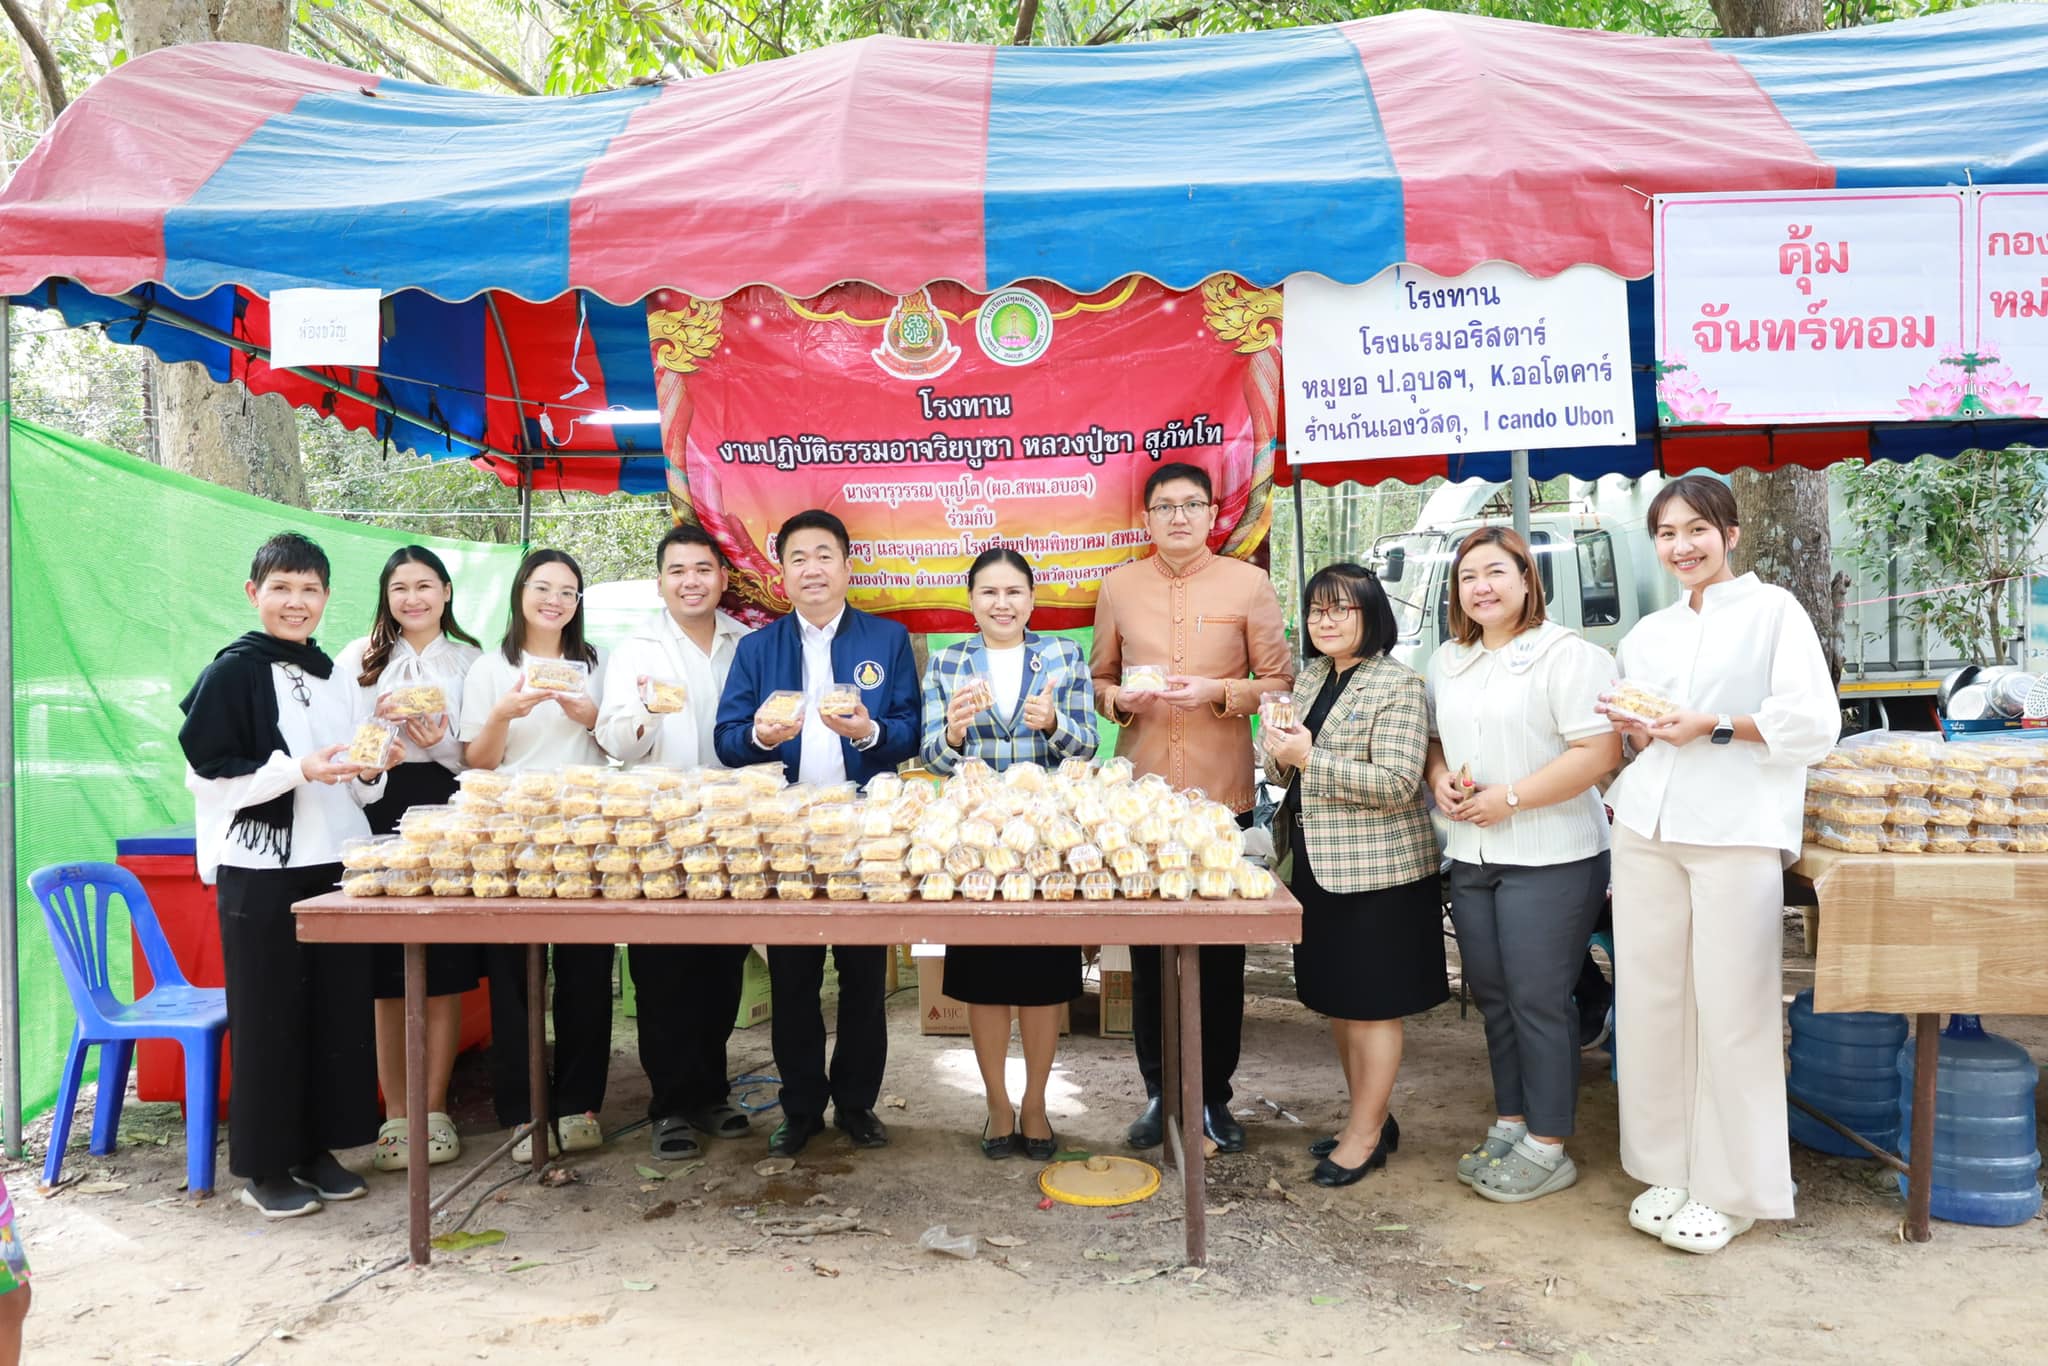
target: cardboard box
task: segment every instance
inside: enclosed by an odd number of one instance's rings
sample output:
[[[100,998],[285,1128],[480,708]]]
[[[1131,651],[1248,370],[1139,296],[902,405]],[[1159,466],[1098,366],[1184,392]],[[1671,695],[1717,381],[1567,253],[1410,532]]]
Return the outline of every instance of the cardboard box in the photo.
[[[943,990],[944,945],[910,945],[911,956],[918,966],[918,1007],[920,1032],[927,1035],[948,1036],[965,1036],[969,1034],[968,1006],[946,995]],[[1070,1008],[1061,1006],[1060,1031],[1063,1035],[1071,1032]]]
[[[1098,962],[1100,978],[1100,1013],[1099,1036],[1107,1038],[1131,1038],[1134,1032],[1132,1006],[1132,976],[1130,950],[1124,946],[1102,946]]]
[[[764,949],[760,947],[750,949],[744,964],[740,1001],[734,1027],[738,1029],[749,1028],[772,1018],[772,987]],[[624,1017],[631,1019],[637,1017],[637,998],[629,966],[621,958],[619,974]]]

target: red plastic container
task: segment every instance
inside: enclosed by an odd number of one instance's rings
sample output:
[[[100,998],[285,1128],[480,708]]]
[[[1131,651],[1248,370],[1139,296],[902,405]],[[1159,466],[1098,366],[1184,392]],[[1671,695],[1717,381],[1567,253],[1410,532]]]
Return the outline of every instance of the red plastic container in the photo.
[[[136,876],[149,898],[168,942],[192,985],[219,987],[225,985],[215,889],[199,880],[193,828],[185,826],[118,839],[116,862]],[[184,1101],[183,1049],[167,1040],[141,1041],[136,1052],[137,1097],[145,1101]],[[482,1045],[491,1036],[488,985],[481,984],[462,998],[461,1050]],[[131,944],[135,991],[139,995],[154,986],[141,946]],[[230,1087],[229,1060],[225,1048],[221,1069],[221,1102],[224,1108]]]

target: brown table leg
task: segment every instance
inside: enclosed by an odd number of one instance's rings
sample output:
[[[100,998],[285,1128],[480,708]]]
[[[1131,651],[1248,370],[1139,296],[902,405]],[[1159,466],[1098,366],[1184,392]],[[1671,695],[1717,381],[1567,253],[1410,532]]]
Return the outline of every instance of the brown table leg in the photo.
[[[1178,1169],[1184,1162],[1180,1155],[1186,1136],[1179,1110],[1181,1050],[1180,1045],[1180,998],[1178,988],[1178,961],[1171,945],[1158,948],[1160,967],[1159,999],[1160,1003],[1161,1119],[1163,1154]]]
[[[408,1147],[407,1187],[408,1199],[409,1252],[411,1264],[425,1266],[431,1258],[430,1176],[428,1156],[425,946],[419,943],[403,945],[406,1085],[406,1127]]]
[[[1184,1194],[1185,1259],[1190,1266],[1206,1265],[1206,1170],[1199,950],[1199,945],[1179,945],[1168,951],[1179,960],[1178,984],[1180,996],[1178,1044],[1181,1055],[1180,1078],[1181,1091],[1180,1104],[1184,1135],[1191,1129],[1192,1137],[1183,1144],[1182,1170]]]
[[[546,1052],[545,1018],[546,945],[532,944],[527,946],[528,1036],[530,1101],[534,1115],[531,1154],[532,1172],[538,1180],[550,1160],[550,1148],[553,1138]]]
[[[1931,1242],[1930,1213],[1932,1172],[1935,1138],[1940,1022],[1939,1013],[1922,1013],[1915,1016],[1915,1084],[1908,1201],[1905,1235],[1908,1241],[1919,1243]]]

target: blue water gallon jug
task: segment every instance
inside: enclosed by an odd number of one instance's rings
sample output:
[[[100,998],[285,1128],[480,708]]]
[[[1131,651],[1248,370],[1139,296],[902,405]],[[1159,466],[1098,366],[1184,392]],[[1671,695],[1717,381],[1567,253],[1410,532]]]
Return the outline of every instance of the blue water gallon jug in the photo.
[[[1889,1153],[1897,1151],[1900,1127],[1898,1056],[1909,1030],[1905,1015],[1867,1012],[1815,1013],[1811,988],[1798,993],[1788,1012],[1790,1029],[1788,1091]],[[1790,1138],[1813,1151],[1847,1157],[1869,1157],[1868,1153],[1795,1106],[1789,1110]]]
[[[2040,1071],[2024,1049],[2013,1041],[1984,1031],[1977,1015],[1955,1015],[1939,1041],[1931,1209],[1933,1216],[1947,1221],[1990,1226],[2011,1226],[2029,1221],[2042,1206],[2034,1099]],[[1901,1081],[1901,1155],[1910,1159],[1916,1052],[1910,1041],[1899,1050],[1897,1066]],[[1909,1188],[1903,1172],[1897,1177],[1902,1194]]]

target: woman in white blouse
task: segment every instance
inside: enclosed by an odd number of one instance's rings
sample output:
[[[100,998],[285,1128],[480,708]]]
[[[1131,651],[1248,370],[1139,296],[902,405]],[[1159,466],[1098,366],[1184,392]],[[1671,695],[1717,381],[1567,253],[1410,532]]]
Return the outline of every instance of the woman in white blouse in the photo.
[[[606,755],[594,736],[603,682],[603,660],[584,637],[583,576],[575,560],[565,552],[543,549],[529,553],[513,579],[507,632],[499,648],[480,655],[465,679],[459,733],[467,766],[512,772],[606,763]],[[596,1113],[603,1103],[610,1057],[612,948],[608,945],[553,945],[554,1076],[550,1088],[551,1109],[563,1151],[595,1149],[603,1142]],[[501,1124],[511,1127],[532,1118],[527,1062],[526,954],[521,945],[491,945],[484,954],[492,992],[494,1106]],[[589,670],[580,691],[533,690],[523,687],[524,661],[529,657],[583,663]],[[514,1148],[514,1161],[529,1159],[530,1137]]]
[[[1615,809],[1614,900],[1621,1146],[1624,1169],[1650,1186],[1630,1207],[1630,1224],[1677,1249],[1716,1252],[1760,1218],[1789,1219],[1794,1215],[1783,1072],[1781,969],[1782,873],[1800,846],[1804,769],[1827,754],[1839,735],[1839,707],[1815,629],[1790,593],[1733,571],[1728,561],[1739,537],[1736,502],[1726,486],[1710,477],[1686,476],[1664,485],[1650,505],[1648,523],[1660,560],[1685,592],[1679,602],[1643,620],[1620,644],[1619,663],[1630,694],[1611,696],[1613,725],[1635,757],[1609,793]],[[1656,711],[1636,690],[1645,688],[1677,708],[1652,720],[1620,713],[1625,702]]]
[[[1513,530],[1495,526],[1474,531],[1459,547],[1450,566],[1449,640],[1427,664],[1433,735],[1424,778],[1447,821],[1451,903],[1464,979],[1484,1016],[1497,1115],[1484,1138],[1458,1160],[1458,1178],[1482,1196],[1504,1203],[1526,1202],[1574,1185],[1578,1170],[1562,1144],[1575,1130],[1580,1053],[1572,989],[1607,890],[1609,830],[1596,783],[1619,763],[1620,745],[1598,703],[1615,670],[1608,653],[1546,619],[1543,591],[1527,542]]]
[[[461,747],[453,732],[466,673],[481,652],[477,641],[460,627],[454,615],[452,581],[442,560],[431,550],[414,544],[395,551],[383,567],[378,605],[370,634],[345,646],[336,659],[336,676],[355,685],[355,720],[358,725],[375,716],[401,726],[408,758],[389,772],[381,799],[365,810],[373,835],[391,835],[411,806],[444,803],[458,790],[454,775],[462,769]],[[460,995],[475,987],[483,969],[480,951],[473,945],[435,945],[426,950],[429,1163],[445,1163],[460,1155],[460,1143],[448,1112],[447,1091],[460,1040]],[[407,1161],[402,951],[394,944],[372,949],[378,1077],[387,1113],[372,1160],[378,1170],[404,1170]],[[394,688],[417,684],[440,688],[448,709],[435,715],[393,718],[391,696]]]

